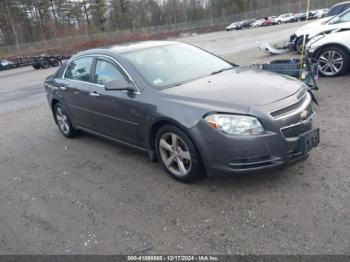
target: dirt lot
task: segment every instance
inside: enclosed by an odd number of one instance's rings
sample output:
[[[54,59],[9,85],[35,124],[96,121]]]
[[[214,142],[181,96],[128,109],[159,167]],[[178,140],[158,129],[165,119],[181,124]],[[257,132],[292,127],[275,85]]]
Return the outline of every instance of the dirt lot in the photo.
[[[333,79],[323,79],[319,81],[320,89],[317,93],[320,103],[314,125],[321,127],[321,145],[313,151],[307,160],[284,171],[260,175],[208,178],[191,185],[180,184],[166,176],[159,164],[151,163],[146,156],[129,149],[89,135],[84,135],[72,140],[65,139],[55,126],[41,90],[41,81],[50,71],[26,71],[22,76],[13,71],[14,75],[1,75],[0,128],[0,254],[208,254],[350,254],[350,178],[349,174],[350,164],[350,99],[350,76]],[[243,49],[239,54],[235,51],[226,53],[225,57],[242,64],[265,60],[264,56],[254,49]],[[248,31],[227,33],[222,32],[215,35],[240,36],[238,40],[231,39],[233,45],[245,37],[249,38]],[[204,38],[213,39],[213,34],[199,36],[192,41],[200,41]],[[262,39],[271,29],[258,29]],[[286,27],[280,34],[287,34],[293,29]],[[23,92],[29,88],[32,92],[27,95]],[[32,102],[27,100],[36,95]]]

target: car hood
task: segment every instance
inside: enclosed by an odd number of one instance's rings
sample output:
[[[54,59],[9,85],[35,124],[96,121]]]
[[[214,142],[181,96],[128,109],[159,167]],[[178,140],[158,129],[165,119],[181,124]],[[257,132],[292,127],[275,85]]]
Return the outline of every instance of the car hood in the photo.
[[[326,23],[331,19],[333,18],[331,17],[325,17],[327,18],[320,19],[316,21],[309,23],[299,28],[295,33],[296,36],[297,34],[297,37],[304,35],[308,35],[311,33],[320,31],[324,30],[324,29],[327,25]]]
[[[171,88],[163,90],[163,94],[171,95],[171,100],[176,100],[187,104],[192,103],[220,107],[233,107],[237,106],[248,109],[255,106],[261,106],[273,103],[288,97],[296,93],[302,86],[301,82],[293,78],[265,71],[252,69],[245,67],[237,67],[237,68],[214,75],[195,80],[185,84]]]
[[[306,48],[309,51],[313,52],[320,47],[327,44],[334,43],[341,44],[345,46],[347,46],[347,39],[350,39],[350,27],[348,28],[341,28],[344,29],[349,29],[345,31],[332,31],[331,33],[327,34],[320,34],[314,37],[307,43]],[[350,49],[350,44],[349,47]]]

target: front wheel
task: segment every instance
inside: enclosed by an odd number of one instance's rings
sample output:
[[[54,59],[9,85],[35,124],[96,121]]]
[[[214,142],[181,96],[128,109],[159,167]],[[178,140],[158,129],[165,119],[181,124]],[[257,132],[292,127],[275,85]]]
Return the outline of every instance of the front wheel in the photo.
[[[322,50],[319,54],[317,58],[318,66],[319,71],[322,76],[329,77],[333,77],[340,76],[348,72],[350,65],[350,58],[348,53],[343,49],[339,47],[335,46],[331,46]]]
[[[303,43],[304,45],[304,37],[302,36],[298,38],[297,38],[295,46],[295,50],[296,50],[298,54],[302,54],[304,46]]]
[[[45,60],[41,62],[41,67],[42,69],[46,69],[49,68],[50,65],[48,61]]]
[[[158,159],[162,164],[167,173],[173,178],[179,181],[184,182],[190,182],[196,179],[204,174],[203,166],[199,155],[197,150],[195,146],[189,137],[180,129],[174,126],[167,125],[161,128],[158,132],[156,136],[155,145],[156,150]]]

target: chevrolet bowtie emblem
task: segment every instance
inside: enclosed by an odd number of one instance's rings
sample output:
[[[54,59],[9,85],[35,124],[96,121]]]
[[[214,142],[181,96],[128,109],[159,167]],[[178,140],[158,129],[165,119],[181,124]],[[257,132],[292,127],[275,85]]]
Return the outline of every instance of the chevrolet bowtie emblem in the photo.
[[[305,118],[306,120],[308,116],[308,112],[309,111],[306,110],[302,111],[300,115],[301,119],[305,120]]]

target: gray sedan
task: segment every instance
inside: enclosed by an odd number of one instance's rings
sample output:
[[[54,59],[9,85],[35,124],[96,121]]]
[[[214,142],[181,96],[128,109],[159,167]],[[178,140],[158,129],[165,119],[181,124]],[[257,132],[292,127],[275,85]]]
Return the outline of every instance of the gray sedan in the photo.
[[[82,52],[70,59],[53,75],[46,79],[45,84],[49,104],[53,112],[54,120],[65,137],[72,138],[81,130],[148,153],[150,159],[160,161],[169,175],[180,181],[187,182],[204,175],[248,173],[269,169],[279,168],[306,158],[310,150],[319,144],[319,130],[312,127],[312,119],[314,115],[312,100],[307,87],[301,82],[286,76],[237,66],[196,47],[183,43],[159,41],[160,42],[144,42]]]

